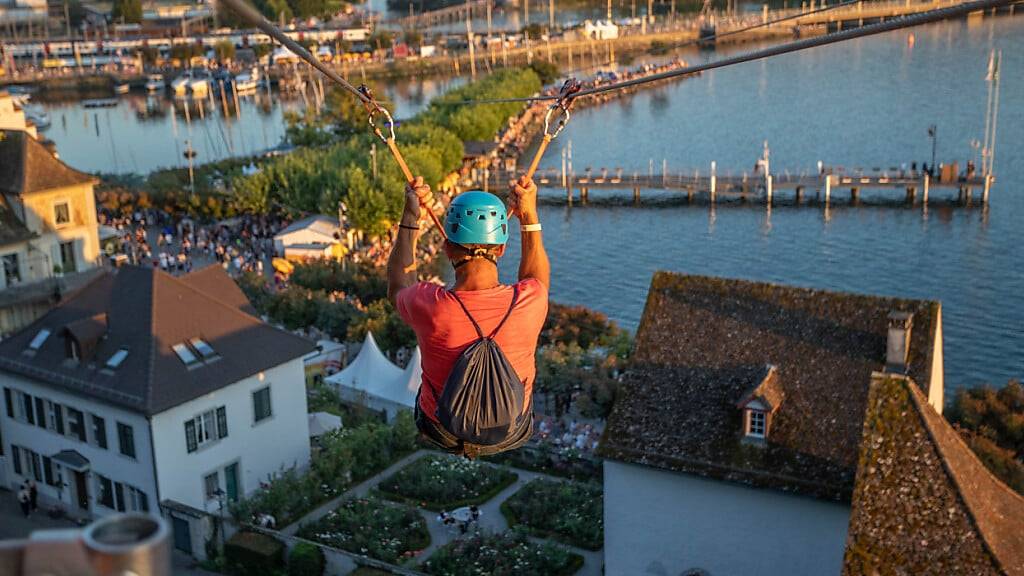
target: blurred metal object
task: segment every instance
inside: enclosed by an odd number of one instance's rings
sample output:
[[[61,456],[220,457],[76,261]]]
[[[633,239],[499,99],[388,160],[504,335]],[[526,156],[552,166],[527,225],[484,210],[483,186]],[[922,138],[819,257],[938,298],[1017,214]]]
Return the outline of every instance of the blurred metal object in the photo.
[[[28,539],[0,541],[0,574],[14,576],[171,576],[170,533],[167,522],[160,518],[143,514],[118,514],[96,521],[83,529],[45,530],[33,532]]]

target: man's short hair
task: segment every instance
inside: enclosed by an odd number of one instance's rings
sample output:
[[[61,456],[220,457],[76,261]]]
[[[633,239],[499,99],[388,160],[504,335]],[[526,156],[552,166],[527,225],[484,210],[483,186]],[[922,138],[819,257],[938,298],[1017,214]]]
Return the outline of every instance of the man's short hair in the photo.
[[[456,268],[476,258],[484,258],[496,264],[499,258],[499,251],[505,246],[501,244],[458,244],[449,240],[445,242],[450,252],[450,260]]]

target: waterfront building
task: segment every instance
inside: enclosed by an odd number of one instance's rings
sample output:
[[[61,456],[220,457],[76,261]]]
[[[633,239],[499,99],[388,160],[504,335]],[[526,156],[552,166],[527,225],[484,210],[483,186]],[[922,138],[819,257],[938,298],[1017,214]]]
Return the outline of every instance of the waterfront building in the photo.
[[[24,130],[0,130],[0,262],[2,266],[0,277],[0,336],[11,333],[36,319],[66,294],[86,284],[96,277],[101,261],[94,192],[95,178],[71,168],[59,160],[39,141]]]
[[[0,90],[0,130],[5,130],[24,131],[34,138],[38,138],[37,130],[35,126],[32,122],[27,120],[24,110],[20,104],[5,90]]]
[[[858,464],[873,373],[884,373],[914,379],[925,410],[938,416],[943,406],[942,306],[937,302],[847,294],[744,281],[661,273],[654,276],[637,336],[634,363],[610,417],[598,452],[605,457],[605,561],[608,574],[750,574],[766,572],[797,575],[838,574],[842,566],[851,524],[851,503],[859,481]]]
[[[71,514],[93,518],[127,510],[165,515],[173,525],[174,547],[202,558],[215,516],[227,512],[228,504],[259,488],[260,482],[285,468],[308,466],[310,456],[303,360],[314,348],[313,343],[267,324],[246,311],[252,308],[242,292],[220,267],[215,266],[178,278],[153,268],[128,266],[101,273],[100,277],[18,333],[0,343],[0,383],[5,401],[0,420],[3,436],[0,480],[8,489],[34,478],[43,506],[60,505]]]

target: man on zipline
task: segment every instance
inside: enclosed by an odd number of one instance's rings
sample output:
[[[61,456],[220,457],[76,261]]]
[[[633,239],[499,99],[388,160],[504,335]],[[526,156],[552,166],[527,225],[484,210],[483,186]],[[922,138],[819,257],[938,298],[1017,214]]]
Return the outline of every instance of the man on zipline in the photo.
[[[416,333],[422,356],[422,380],[415,408],[416,423],[426,441],[444,450],[472,458],[521,447],[531,436],[533,424],[532,388],[535,377],[535,351],[547,313],[550,264],[542,243],[536,203],[537,187],[530,179],[510,183],[509,207],[520,222],[522,245],[517,284],[504,285],[499,282],[497,262],[505,253],[511,215],[497,195],[473,190],[453,198],[443,223],[448,237],[443,248],[455,271],[455,283],[451,289],[433,283],[417,282],[415,248],[427,210],[421,207],[434,203],[430,188],[418,177],[406,190],[406,201],[396,241],[388,261],[388,295],[402,318]]]

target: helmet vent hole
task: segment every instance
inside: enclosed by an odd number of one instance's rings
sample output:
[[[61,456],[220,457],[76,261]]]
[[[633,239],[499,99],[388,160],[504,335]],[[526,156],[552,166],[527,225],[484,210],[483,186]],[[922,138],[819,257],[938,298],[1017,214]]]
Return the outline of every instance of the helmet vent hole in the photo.
[[[484,214],[482,214],[478,216],[478,220],[482,220],[481,221],[486,219],[486,215]]]
[[[467,216],[471,216],[473,214],[473,210],[466,210],[466,214]]]
[[[507,234],[507,224],[501,224],[502,234]]]
[[[491,212],[490,210],[490,215],[491,217],[495,217],[497,216],[497,212],[492,210]]]

